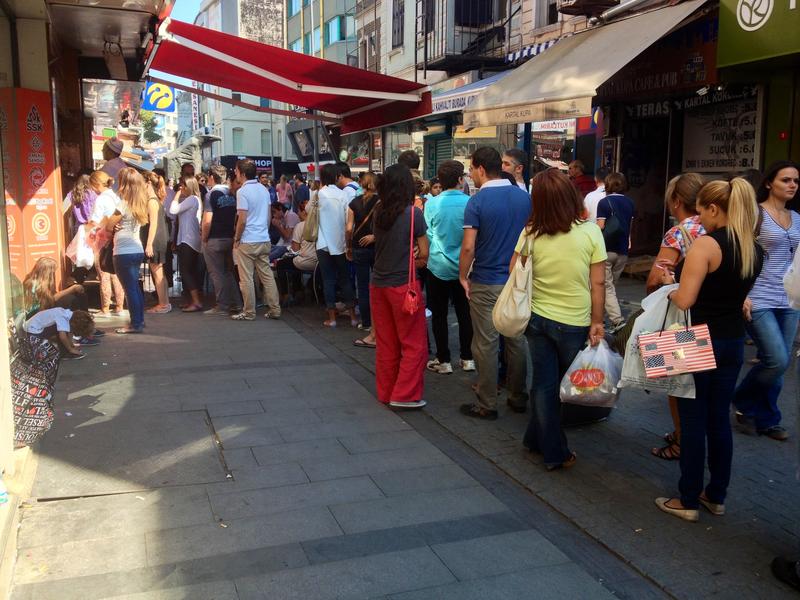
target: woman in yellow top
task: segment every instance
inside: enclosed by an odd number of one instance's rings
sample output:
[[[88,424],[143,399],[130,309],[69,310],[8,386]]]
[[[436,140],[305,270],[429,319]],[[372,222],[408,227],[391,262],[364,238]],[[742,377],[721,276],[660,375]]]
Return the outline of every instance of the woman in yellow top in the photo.
[[[596,346],[604,336],[605,266],[606,252],[601,230],[596,224],[583,220],[584,205],[580,195],[567,176],[554,169],[540,172],[533,180],[532,211],[528,224],[521,234],[511,261],[511,269],[518,258],[532,260],[533,281],[531,319],[526,332],[532,357],[531,419],[522,443],[533,452],[541,452],[547,470],[573,466],[577,458],[569,449],[560,418],[559,384],[571,363],[587,341]]]

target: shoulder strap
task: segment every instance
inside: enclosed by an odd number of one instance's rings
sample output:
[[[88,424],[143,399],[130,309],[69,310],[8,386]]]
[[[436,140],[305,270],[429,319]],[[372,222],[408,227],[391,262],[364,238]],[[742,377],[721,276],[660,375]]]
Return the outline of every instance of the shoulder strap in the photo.
[[[693,244],[694,238],[689,231],[684,225],[679,225],[679,230],[681,234],[684,241],[684,245],[687,252]]]
[[[412,203],[411,207],[410,232],[409,261],[409,270],[408,283],[410,287],[416,282],[416,273],[414,261],[414,219],[415,207]]]
[[[344,187],[348,187],[355,190],[358,190],[358,185],[354,182],[352,182],[348,184]]]
[[[368,213],[354,231],[353,234],[354,235],[359,232],[362,227],[369,221],[380,199],[376,199]]]

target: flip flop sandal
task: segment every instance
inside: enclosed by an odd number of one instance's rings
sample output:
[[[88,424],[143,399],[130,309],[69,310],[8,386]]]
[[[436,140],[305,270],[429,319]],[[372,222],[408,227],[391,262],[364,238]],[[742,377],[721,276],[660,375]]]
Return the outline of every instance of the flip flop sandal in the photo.
[[[673,431],[663,435],[662,437],[664,441],[671,445],[674,444],[678,444],[679,446],[679,441],[675,431]]]
[[[118,334],[140,334],[144,332],[140,329],[128,328],[119,328],[114,331]]]
[[[376,344],[371,344],[368,342],[366,342],[362,339],[357,339],[353,341],[353,345],[356,347],[375,349],[376,348]]]
[[[651,449],[651,454],[656,457],[667,461],[678,460],[680,459],[680,445],[676,443],[673,443],[663,447]]]

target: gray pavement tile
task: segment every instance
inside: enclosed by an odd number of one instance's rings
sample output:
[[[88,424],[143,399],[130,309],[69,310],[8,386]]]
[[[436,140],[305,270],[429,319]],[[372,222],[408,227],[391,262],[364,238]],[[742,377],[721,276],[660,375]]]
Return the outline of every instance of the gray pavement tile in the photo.
[[[241,470],[255,468],[259,466],[250,447],[245,447],[239,448],[224,449],[222,452],[227,467],[232,470]]]
[[[585,599],[612,599],[616,597],[574,564],[552,566],[480,579],[461,582],[404,593],[391,595],[389,600],[427,600],[433,598],[437,600],[514,600],[522,598],[529,598],[539,600],[562,600],[566,598]]]
[[[31,547],[20,550],[15,569],[14,580],[17,585],[119,571],[146,566],[146,555],[145,536],[140,534],[69,542],[52,545]]]
[[[215,403],[207,405],[207,412],[212,419],[221,417],[247,415],[263,413],[264,409],[258,400],[248,400],[244,401],[235,401],[231,402]]]
[[[419,494],[412,501],[402,496],[331,506],[330,508],[336,519],[346,533],[352,533],[446,520],[457,518],[504,511],[505,506],[481,486],[448,491]]]
[[[358,434],[340,437],[339,440],[344,447],[352,454],[390,450],[398,450],[410,447],[426,445],[430,444],[426,439],[414,430],[406,430],[394,432],[383,432],[367,434]]]
[[[287,463],[265,466],[258,466],[250,451],[250,454],[253,464],[243,468],[232,469],[232,477],[225,482],[205,485],[205,489],[210,494],[215,494],[235,492],[304,483],[309,481],[303,469],[296,463]]]
[[[535,568],[572,562],[559,549],[534,530],[526,530],[432,546],[433,550],[457,578],[462,581]]]
[[[304,441],[253,447],[252,451],[258,464],[263,466],[288,462],[310,461],[348,455],[347,451],[335,437],[316,440],[312,439]]]
[[[345,405],[321,407],[315,408],[314,411],[323,422],[335,422],[349,419],[355,417],[380,417],[385,414],[386,408],[382,405],[373,401],[368,402],[361,402]]]
[[[411,429],[409,425],[396,416],[387,412],[386,415],[366,417],[354,417],[348,420],[331,423],[313,423],[279,428],[280,435],[288,442],[340,437],[361,433],[384,432],[406,430]]]
[[[271,425],[263,413],[256,415],[246,415],[226,417],[219,417],[212,419],[214,428],[222,443],[223,449],[230,449],[280,443],[284,441],[278,431],[277,427]]]
[[[308,562],[300,545],[296,543],[272,547],[217,555],[211,557],[149,567],[134,568],[102,574],[20,585],[15,586],[13,600],[97,600],[116,595],[144,593],[156,594],[160,592],[168,594],[171,590],[205,584],[214,585],[230,581],[236,578],[307,566]],[[206,600],[207,596],[190,594],[182,596],[188,600]]]
[[[32,495],[39,498],[75,496],[127,491],[168,486],[223,481],[225,476],[210,430],[203,412],[167,413],[125,413],[114,417],[98,415],[76,409],[71,418],[58,421],[38,447],[38,469]]]
[[[283,600],[332,600],[338,598],[368,598],[413,589],[424,588],[452,582],[454,578],[429,549],[423,548],[310,566],[288,572],[276,573],[258,577],[236,579],[236,586],[241,600],[273,600],[279,598]]]
[[[191,585],[130,594],[117,595],[109,597],[109,600],[184,600],[192,598],[207,600],[240,600],[233,581],[222,581],[212,583]]]
[[[311,564],[335,561],[390,552],[482,537],[520,530],[526,525],[510,513],[494,513],[480,516],[378,530],[304,542],[302,546]]]
[[[400,470],[373,474],[372,478],[386,496],[409,495],[424,492],[475,486],[479,484],[461,468],[455,464],[448,464],[434,466]]]
[[[300,463],[311,481],[332,479],[401,470],[407,468],[409,464],[421,467],[451,463],[449,458],[431,444],[426,446],[412,447],[399,452],[393,450],[349,455],[332,458],[310,459],[300,459]]]
[[[316,506],[323,506],[385,497],[369,477],[355,477],[353,478],[306,483],[246,491],[215,494],[210,496],[211,505],[214,515],[222,520],[240,519],[257,515],[264,515]]]
[[[243,519],[227,521],[223,523],[164,530],[145,534],[147,546],[147,564],[151,566],[267,547],[338,535],[342,532],[329,510],[323,507],[314,507],[305,509]]]
[[[76,541],[127,536],[157,530],[166,526],[178,527],[215,522],[204,486],[182,486],[178,487],[105,496],[84,497],[54,502],[36,503],[23,510],[17,547],[22,548],[53,545]]]

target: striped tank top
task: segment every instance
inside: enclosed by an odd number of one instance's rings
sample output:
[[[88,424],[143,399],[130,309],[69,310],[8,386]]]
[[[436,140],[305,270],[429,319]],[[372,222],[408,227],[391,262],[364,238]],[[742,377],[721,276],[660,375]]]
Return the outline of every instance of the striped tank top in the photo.
[[[789,228],[785,229],[775,221],[765,209],[760,208],[763,219],[758,240],[764,251],[764,260],[762,270],[753,287],[749,297],[753,303],[753,310],[789,307],[788,299],[783,285],[783,279],[792,262],[794,253],[800,244],[800,214],[794,211],[790,211],[792,220]]]

